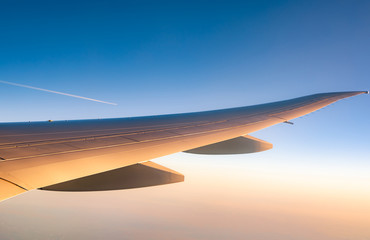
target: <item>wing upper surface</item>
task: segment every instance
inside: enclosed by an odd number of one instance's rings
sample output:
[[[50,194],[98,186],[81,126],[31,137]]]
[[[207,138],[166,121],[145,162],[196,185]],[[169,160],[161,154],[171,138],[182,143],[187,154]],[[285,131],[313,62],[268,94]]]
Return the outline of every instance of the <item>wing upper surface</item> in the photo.
[[[283,101],[252,106],[204,112],[144,117],[113,119],[43,122],[27,123],[0,123],[0,178],[5,179],[28,190],[42,187],[115,169],[150,160],[154,158],[219,142],[234,138],[304,115],[321,108],[340,99],[361,94],[367,92],[342,92],[319,94]]]

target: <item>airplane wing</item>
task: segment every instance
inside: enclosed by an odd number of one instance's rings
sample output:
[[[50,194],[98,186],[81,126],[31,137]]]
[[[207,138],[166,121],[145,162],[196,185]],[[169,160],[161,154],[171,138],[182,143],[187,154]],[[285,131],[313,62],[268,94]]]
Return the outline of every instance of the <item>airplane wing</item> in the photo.
[[[0,201],[30,190],[39,189],[61,191],[89,191],[123,189],[156,185],[182,181],[184,177],[179,173],[151,162],[152,159],[182,151],[197,154],[231,154],[256,152],[270,149],[273,145],[247,135],[258,130],[302,116],[326,106],[338,100],[368,92],[363,91],[349,92],[323,93],[277,102],[245,107],[202,112],[143,117],[91,120],[56,121],[15,123],[0,123]]]

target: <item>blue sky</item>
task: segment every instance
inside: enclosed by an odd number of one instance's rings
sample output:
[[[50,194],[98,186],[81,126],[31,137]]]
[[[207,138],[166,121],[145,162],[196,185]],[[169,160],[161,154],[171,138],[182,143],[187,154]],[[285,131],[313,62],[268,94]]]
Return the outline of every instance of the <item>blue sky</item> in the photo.
[[[322,92],[360,90],[370,90],[370,27],[370,1],[96,1],[0,1],[0,80],[29,85],[118,103],[114,106],[6,85],[0,85],[1,122],[136,116],[205,110],[256,104],[287,99]],[[216,179],[230,189],[237,181],[245,184],[244,191],[248,191],[251,176],[258,187],[263,183],[281,183],[277,189],[285,189],[277,193],[267,186],[264,193],[257,192],[256,199],[278,195],[287,197],[275,201],[275,210],[285,206],[289,211],[290,201],[306,207],[304,200],[287,196],[303,194],[293,183],[310,189],[322,198],[334,198],[339,190],[338,196],[347,196],[350,190],[356,201],[345,202],[336,209],[348,209],[360,201],[370,201],[368,173],[370,169],[369,156],[369,96],[358,96],[335,104],[320,111],[294,121],[295,125],[282,124],[251,134],[274,144],[274,150],[253,155],[213,157],[178,154],[159,160],[166,165],[187,175],[187,185],[169,186],[171,192],[187,188],[187,196],[199,194],[188,190],[199,186],[210,187],[206,182]],[[21,218],[35,219],[31,209],[54,208],[49,200],[58,197],[39,192],[22,195],[15,201],[2,203],[0,231],[11,239],[20,234],[13,230],[20,220],[13,215],[21,205],[25,213]],[[69,204],[60,207],[77,211],[78,226],[86,227],[86,212],[100,205],[98,201],[107,201],[107,205],[117,206],[117,200],[106,200],[104,194],[95,196],[96,202],[84,195],[79,197],[93,205],[85,208],[74,204],[73,196],[64,196]],[[292,239],[339,239],[337,235],[310,235],[315,228],[301,224],[302,232],[292,235]],[[63,222],[67,216],[61,215],[44,217],[31,231],[49,236],[41,227],[49,218]],[[290,224],[269,232],[278,239],[287,239]],[[341,223],[349,236],[356,231],[363,234],[357,237],[370,237],[370,232]],[[259,236],[263,239],[272,239],[264,230],[246,233],[239,229],[241,236]],[[154,189],[135,192],[150,199],[158,193]],[[110,193],[110,197],[124,201],[130,192]],[[287,218],[293,223],[305,215],[300,212]],[[362,220],[370,211],[366,208],[361,219],[353,216],[354,222]],[[236,181],[231,173],[221,173],[226,168],[237,173]],[[267,219],[268,224],[279,225],[282,221]],[[190,202],[201,205],[202,199],[193,198]],[[226,196],[224,191],[212,192],[215,196]],[[317,213],[322,208],[308,204]],[[181,202],[180,207],[187,209],[188,203]],[[202,212],[205,219],[214,215]],[[335,214],[329,213],[325,217],[334,218]],[[185,222],[173,226],[180,229]],[[317,187],[324,190],[318,193],[314,191]],[[179,200],[169,197],[163,201]],[[207,239],[207,233],[202,232],[203,239]],[[240,233],[231,227],[229,232]],[[117,217],[121,222],[125,222],[122,216]],[[345,190],[340,193],[340,183]],[[120,233],[117,228],[109,231]]]
[[[192,111],[253,104],[299,96],[318,92],[352,90],[365,90],[369,88],[369,43],[370,31],[367,26],[369,5],[367,1],[251,1],[170,1],[166,2],[140,1],[133,3],[122,1],[2,1],[0,20],[2,24],[0,43],[0,79],[116,102],[119,107],[111,107],[2,85],[1,100],[12,103],[18,109],[17,113],[5,110],[7,121],[105,117],[114,117]]]

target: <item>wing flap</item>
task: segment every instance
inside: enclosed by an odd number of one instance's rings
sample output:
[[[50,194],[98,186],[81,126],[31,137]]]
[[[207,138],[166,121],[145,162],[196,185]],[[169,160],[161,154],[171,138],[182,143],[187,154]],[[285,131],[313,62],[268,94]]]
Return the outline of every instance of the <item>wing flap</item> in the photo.
[[[101,173],[72,180],[41,188],[41,190],[62,191],[97,191],[116,190],[136,188],[146,187],[167,184],[180,182],[184,182],[184,176],[178,172],[149,161],[150,162],[140,163],[125,167]]]

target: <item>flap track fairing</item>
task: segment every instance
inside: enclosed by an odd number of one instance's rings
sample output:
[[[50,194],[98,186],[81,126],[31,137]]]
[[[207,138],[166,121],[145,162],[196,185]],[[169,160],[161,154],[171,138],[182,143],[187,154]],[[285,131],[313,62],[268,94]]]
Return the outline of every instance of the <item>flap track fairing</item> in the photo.
[[[113,170],[76,179],[40,188],[41,190],[62,191],[98,191],[111,190],[128,189],[153,186],[174,183],[180,182],[184,181],[184,176],[177,172],[152,162],[149,161],[144,163],[140,163],[125,167]]]
[[[271,149],[274,146],[270,143],[262,140],[251,136],[247,135],[216,143],[193,149],[185,151],[186,153],[203,154],[217,155],[218,154],[239,154],[252,153],[259,152]]]

